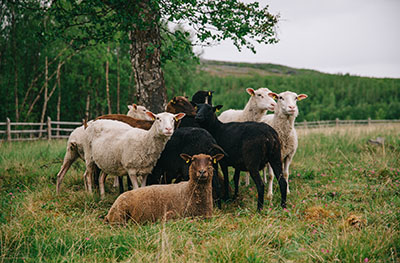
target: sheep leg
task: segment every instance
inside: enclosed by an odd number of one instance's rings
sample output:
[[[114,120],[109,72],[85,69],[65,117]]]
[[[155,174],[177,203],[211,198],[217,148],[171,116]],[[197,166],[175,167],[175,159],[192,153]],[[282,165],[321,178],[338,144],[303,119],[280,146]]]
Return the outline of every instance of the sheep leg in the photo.
[[[273,173],[278,181],[281,193],[281,206],[282,208],[286,208],[287,188],[287,182],[284,178],[282,172],[282,163],[280,159],[276,159],[278,160],[271,161],[270,164],[272,168],[273,172]]]
[[[221,209],[221,188],[219,183],[218,172],[218,164],[214,164],[216,165],[213,165],[214,171],[213,169],[213,173],[212,186],[214,190],[215,188],[216,196],[216,200],[215,200],[219,209]]]
[[[133,189],[132,184],[132,182],[129,176],[127,178],[127,182],[128,190],[132,190]]]
[[[95,164],[92,162],[86,164],[86,169],[84,175],[84,180],[86,184],[86,190],[90,193],[92,193],[92,178],[94,167]]]
[[[148,175],[147,174],[143,176],[142,177],[141,187],[145,187],[146,185],[147,177]]]
[[[133,184],[133,189],[138,189],[139,187],[139,186],[136,174],[131,174],[130,172],[129,176]]]
[[[224,198],[222,198],[226,201],[229,200],[229,180],[228,167],[226,165],[222,165],[220,164],[222,172],[223,172],[224,178],[224,190],[225,188]]]
[[[240,170],[236,168],[234,174],[234,185],[235,187],[234,200],[238,197],[239,182],[240,174]]]
[[[59,194],[60,192],[60,186],[66,173],[69,169],[73,162],[76,160],[77,156],[72,155],[68,149],[63,162],[63,163],[59,172],[57,175],[56,193]]]
[[[291,163],[292,159],[289,155],[288,157],[285,158],[283,164],[284,166],[283,171],[283,175],[287,183],[287,194],[290,194],[289,185],[289,167]]]
[[[123,180],[123,176],[119,176],[115,178],[119,188],[119,192],[121,195],[124,191]]]
[[[99,179],[101,171],[97,166],[96,164],[94,167],[93,173],[94,183],[94,185],[97,187],[95,188],[99,188]]]
[[[104,172],[102,171],[100,172],[99,181],[99,185],[100,195],[101,199],[104,199],[105,195],[105,180],[107,176],[108,175]]]
[[[268,164],[268,186],[267,199],[271,200],[272,203],[273,191],[273,183],[274,173],[270,164]]]
[[[250,176],[249,172],[246,172],[245,181],[245,186],[249,186],[250,182]]]
[[[257,210],[260,211],[262,210],[264,201],[264,185],[261,178],[259,173],[258,170],[256,170],[252,169],[251,171],[250,169],[250,175],[252,178],[257,188],[258,199],[257,204]]]

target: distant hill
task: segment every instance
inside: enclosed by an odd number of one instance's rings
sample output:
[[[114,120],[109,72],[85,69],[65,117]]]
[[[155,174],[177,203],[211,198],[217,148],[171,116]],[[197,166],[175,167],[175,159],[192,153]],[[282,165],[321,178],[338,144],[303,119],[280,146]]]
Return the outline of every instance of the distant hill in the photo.
[[[256,74],[264,76],[272,76],[270,75],[278,76],[306,74],[326,74],[314,70],[293,68],[291,67],[276,64],[266,63],[255,63],[233,62],[218,61],[212,60],[207,60],[201,59],[200,61],[201,69],[213,75],[220,76],[227,76],[231,75],[240,76],[247,76]]]
[[[327,74],[313,70],[292,68],[287,66],[265,63],[241,63],[206,60],[201,60],[199,68],[196,75],[186,79],[180,91],[176,89],[174,94],[184,94],[190,96],[198,90],[215,90],[213,103],[225,105],[222,110],[233,109],[243,109],[249,97],[245,90],[249,87],[255,88],[266,87],[275,92],[282,92],[288,90],[298,93],[304,93],[309,96],[306,100],[299,102],[300,115],[297,120],[301,121],[305,120],[312,121],[317,120],[352,119],[400,119],[400,79],[359,77],[346,74]]]

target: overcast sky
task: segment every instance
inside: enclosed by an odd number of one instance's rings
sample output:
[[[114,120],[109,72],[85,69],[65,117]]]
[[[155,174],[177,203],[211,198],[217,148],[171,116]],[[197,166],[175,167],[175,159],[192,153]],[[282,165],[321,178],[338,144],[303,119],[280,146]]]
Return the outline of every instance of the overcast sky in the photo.
[[[203,48],[201,58],[226,61],[271,63],[300,68],[313,69],[330,73],[348,73],[352,75],[378,77],[391,77],[400,78],[400,0],[259,0],[261,6],[269,5],[269,9],[273,14],[280,13],[281,18],[278,30],[279,43],[272,45],[256,45],[256,54],[244,49],[240,52],[228,41],[216,46]]]

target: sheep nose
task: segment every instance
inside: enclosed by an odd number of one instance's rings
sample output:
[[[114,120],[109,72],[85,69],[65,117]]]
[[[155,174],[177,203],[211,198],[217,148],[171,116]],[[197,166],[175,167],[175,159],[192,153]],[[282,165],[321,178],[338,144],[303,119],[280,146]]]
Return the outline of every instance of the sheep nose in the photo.
[[[200,170],[199,173],[201,177],[205,175],[205,170]]]
[[[172,128],[168,128],[166,127],[165,129],[170,132],[174,129]]]
[[[293,110],[297,107],[295,106],[289,106],[288,105],[289,109]]]

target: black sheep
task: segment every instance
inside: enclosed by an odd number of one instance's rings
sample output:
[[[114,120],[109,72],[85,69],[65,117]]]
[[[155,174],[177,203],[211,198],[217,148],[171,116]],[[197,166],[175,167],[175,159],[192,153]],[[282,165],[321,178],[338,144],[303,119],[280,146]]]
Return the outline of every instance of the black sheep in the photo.
[[[192,97],[192,101],[191,101],[193,105],[198,104],[206,103],[207,104],[212,105],[212,93],[214,93],[214,91],[197,91]]]
[[[213,156],[219,153],[225,154],[224,150],[218,145],[213,137],[209,132],[202,128],[192,127],[183,127],[175,130],[171,138],[167,143],[151,174],[147,179],[147,185],[162,183],[171,183],[174,178],[176,183],[184,180],[188,180],[189,164],[184,161],[180,156],[183,153],[191,156],[202,153]],[[217,162],[214,165],[214,170],[213,187],[215,190],[219,208],[220,204],[219,198],[220,194],[220,184],[217,177],[218,169]]]
[[[264,185],[259,174],[259,170],[263,169],[268,162],[270,164],[279,183],[281,194],[281,205],[284,209],[286,206],[287,183],[282,174],[281,147],[278,135],[274,129],[265,123],[251,122],[237,122],[223,123],[218,120],[215,114],[216,109],[221,109],[221,105],[214,107],[207,104],[198,104],[197,107],[196,121],[204,128],[209,131],[216,141],[228,155],[219,162],[224,176],[225,199],[229,199],[229,194],[227,190],[229,186],[228,165],[235,168],[234,180],[235,186],[235,199],[238,194],[238,187],[240,171],[249,171],[251,176],[257,186],[258,198],[257,209],[262,210],[264,199]]]

